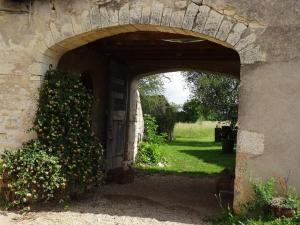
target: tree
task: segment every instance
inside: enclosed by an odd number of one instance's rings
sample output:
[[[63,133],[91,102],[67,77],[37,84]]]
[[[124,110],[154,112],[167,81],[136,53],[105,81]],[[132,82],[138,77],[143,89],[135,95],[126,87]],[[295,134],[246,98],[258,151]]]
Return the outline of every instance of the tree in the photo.
[[[144,114],[148,114],[152,116],[156,119],[158,125],[158,129],[157,129],[159,133],[166,133],[170,142],[173,138],[173,131],[176,121],[176,111],[177,113],[176,107],[169,103],[164,95],[142,95],[141,97],[141,101],[143,112]]]
[[[195,122],[201,117],[202,109],[200,103],[196,100],[198,99],[190,99],[183,104],[182,111],[178,112],[177,115],[177,120],[181,122],[190,122],[194,123]]]
[[[144,114],[148,114],[154,117],[158,124],[158,129],[157,129],[159,133],[166,133],[170,142],[173,137],[173,130],[175,125],[176,119],[176,107],[169,103],[165,96],[163,95],[164,89],[164,81],[169,78],[162,74],[157,74],[159,75],[154,75],[146,77],[140,80],[138,84],[138,89],[140,93],[141,102],[142,108]]]
[[[239,99],[239,80],[233,77],[216,74],[209,73],[187,72],[185,74],[188,84],[192,91],[193,97],[200,105],[202,110],[202,114],[205,118],[212,117],[216,120],[224,121],[225,120],[229,120],[233,122],[237,120],[238,109]]]
[[[156,74],[158,75],[153,75],[145,77],[139,80],[138,85],[138,89],[140,93],[141,96],[161,95],[164,91],[164,79],[168,79],[167,78],[165,75],[161,74]]]

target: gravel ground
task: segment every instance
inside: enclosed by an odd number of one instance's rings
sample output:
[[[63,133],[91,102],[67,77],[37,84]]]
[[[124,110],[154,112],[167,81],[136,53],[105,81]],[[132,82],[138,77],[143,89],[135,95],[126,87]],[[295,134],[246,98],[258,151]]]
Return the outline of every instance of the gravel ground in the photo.
[[[41,206],[29,213],[21,215],[13,212],[0,212],[0,225],[102,225],[154,225],[167,224],[171,225],[184,224],[208,224],[207,221],[219,214],[220,210],[214,197],[215,187],[215,178],[192,178],[180,176],[169,176],[155,175],[153,176],[138,176],[134,183],[124,185],[114,184],[106,185],[71,202],[69,208],[65,209],[60,206]]]

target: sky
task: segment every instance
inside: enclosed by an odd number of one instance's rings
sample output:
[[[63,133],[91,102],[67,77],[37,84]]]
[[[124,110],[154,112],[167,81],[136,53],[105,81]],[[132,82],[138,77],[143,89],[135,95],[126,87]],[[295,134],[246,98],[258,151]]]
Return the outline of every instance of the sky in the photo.
[[[164,74],[171,79],[165,79],[164,85],[165,91],[165,95],[167,98],[169,102],[171,102],[182,105],[185,101],[189,98],[190,92],[183,77],[180,72],[173,72],[169,73]]]

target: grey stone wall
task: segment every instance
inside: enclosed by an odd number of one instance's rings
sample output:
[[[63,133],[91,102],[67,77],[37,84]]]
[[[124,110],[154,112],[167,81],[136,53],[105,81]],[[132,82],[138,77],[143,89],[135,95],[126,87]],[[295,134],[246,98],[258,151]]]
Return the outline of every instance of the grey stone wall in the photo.
[[[128,157],[127,155],[128,162],[125,163],[127,167],[127,165],[132,165],[132,164],[135,160],[136,155],[138,150],[138,144],[142,141],[144,129],[143,111],[142,110],[139,92],[138,93],[137,86],[137,81],[139,80],[133,80],[131,84],[130,93],[130,103],[128,127]]]
[[[300,111],[299,100],[299,67],[300,45],[299,31],[300,23],[300,1],[296,0],[252,0],[188,0],[184,1],[164,0],[122,0],[112,1],[76,0],[54,1],[53,5],[46,1],[34,1],[30,12],[25,4],[17,4],[7,0],[0,0],[0,149],[18,147],[23,142],[35,136],[25,131],[32,126],[38,92],[44,74],[50,65],[56,66],[60,58],[69,51],[101,38],[127,32],[144,31],[155,31],[184,34],[209,40],[224,46],[235,49],[239,53],[242,65],[241,80],[240,130],[238,144],[235,204],[237,210],[239,203],[247,199],[247,178],[252,175],[266,177],[275,175],[286,176],[290,174],[290,183],[300,190],[300,182],[296,174],[300,174],[298,148],[300,140],[296,135],[300,133],[299,118]]]

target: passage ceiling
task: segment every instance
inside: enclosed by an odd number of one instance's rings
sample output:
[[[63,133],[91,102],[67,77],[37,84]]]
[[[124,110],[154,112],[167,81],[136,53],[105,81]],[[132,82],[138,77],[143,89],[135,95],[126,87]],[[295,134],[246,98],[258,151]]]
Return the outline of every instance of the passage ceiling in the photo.
[[[209,71],[233,75],[234,76],[239,77],[240,69],[240,62],[239,55],[233,50],[212,42],[189,36],[183,35],[158,32],[134,32],[130,33],[122,34],[102,39],[95,42],[91,43],[83,47],[91,48],[108,57],[112,57],[127,64],[131,69],[134,74],[141,74],[157,72],[185,70]]]

